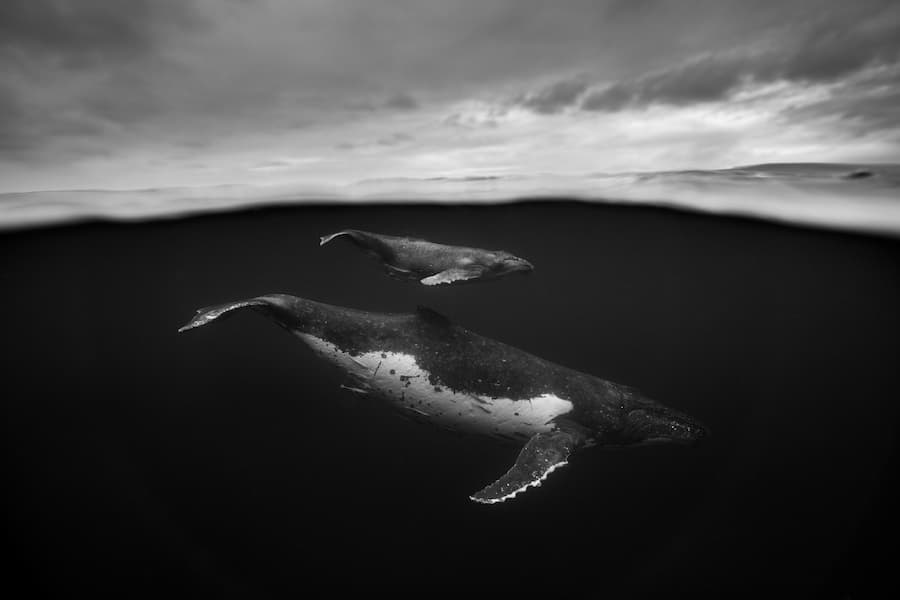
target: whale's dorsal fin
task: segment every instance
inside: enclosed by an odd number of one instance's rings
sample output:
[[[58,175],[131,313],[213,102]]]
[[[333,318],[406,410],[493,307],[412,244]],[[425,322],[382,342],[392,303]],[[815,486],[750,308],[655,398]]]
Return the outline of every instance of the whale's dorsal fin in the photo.
[[[462,267],[456,267],[445,270],[424,278],[419,282],[424,285],[431,286],[443,284],[450,284],[454,282],[475,279],[479,278],[484,273],[484,269],[476,264]]]
[[[534,435],[522,449],[513,467],[498,480],[471,496],[470,499],[479,503],[492,504],[503,502],[512,498],[531,487],[539,486],[547,476],[555,470],[567,464],[567,459],[576,448],[587,440],[577,430],[557,429],[552,431]]]

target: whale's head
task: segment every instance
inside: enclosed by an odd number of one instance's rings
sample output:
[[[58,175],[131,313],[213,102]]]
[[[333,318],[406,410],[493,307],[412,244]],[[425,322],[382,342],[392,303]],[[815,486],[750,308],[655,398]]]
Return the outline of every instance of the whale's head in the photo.
[[[488,267],[492,275],[497,276],[502,276],[514,273],[521,273],[526,274],[532,272],[534,268],[530,262],[524,259],[503,251],[493,252]]]
[[[692,445],[708,435],[707,428],[688,415],[660,405],[653,405],[635,409],[627,413],[625,420],[624,436],[629,444],[637,445],[669,443]]]

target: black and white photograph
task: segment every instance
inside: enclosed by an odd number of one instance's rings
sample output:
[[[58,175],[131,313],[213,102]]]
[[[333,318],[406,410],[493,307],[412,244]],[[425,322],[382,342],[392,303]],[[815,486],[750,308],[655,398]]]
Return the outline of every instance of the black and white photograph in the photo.
[[[0,5],[0,286],[2,293],[8,591],[16,598],[147,597],[249,598],[535,595],[574,598],[884,598],[896,590],[900,368],[900,2],[885,0],[4,0]]]

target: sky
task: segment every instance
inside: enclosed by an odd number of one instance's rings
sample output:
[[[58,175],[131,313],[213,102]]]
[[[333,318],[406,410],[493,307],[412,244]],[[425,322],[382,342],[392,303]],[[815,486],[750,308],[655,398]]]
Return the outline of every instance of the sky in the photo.
[[[343,184],[383,178],[488,177],[722,168],[766,162],[900,162],[900,3],[890,0],[677,0],[76,0],[3,0],[0,9],[0,192],[64,189],[125,189],[233,184]]]

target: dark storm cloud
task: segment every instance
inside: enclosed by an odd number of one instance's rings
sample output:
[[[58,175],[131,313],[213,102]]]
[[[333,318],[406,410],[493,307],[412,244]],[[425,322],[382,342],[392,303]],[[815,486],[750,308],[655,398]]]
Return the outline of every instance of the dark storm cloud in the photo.
[[[900,65],[863,77],[856,78],[841,85],[828,98],[800,107],[791,107],[782,112],[782,117],[789,121],[829,118],[836,118],[846,128],[855,133],[862,134],[895,130],[900,122]]]
[[[573,79],[561,80],[536,91],[520,97],[516,102],[522,106],[542,114],[552,114],[572,105],[588,89],[588,83],[582,75]]]
[[[16,161],[26,161],[33,158],[36,150],[48,139],[64,140],[98,136],[102,133],[103,127],[95,121],[84,119],[81,115],[62,112],[52,113],[30,103],[11,86],[0,85],[0,158]]]
[[[86,94],[81,101],[84,112],[105,121],[124,126],[141,121],[149,117],[161,114],[165,108],[165,101],[151,84],[138,74],[127,70],[118,70],[104,76],[97,89]]]
[[[653,103],[681,105],[722,99],[739,86],[747,77],[747,67],[749,60],[742,56],[707,56],[678,67],[634,80],[621,82],[587,95],[580,104],[582,109],[592,111],[615,111],[630,106],[641,106]]]
[[[900,55],[900,10],[886,5],[874,14],[868,12],[841,10],[802,26],[799,30],[794,27],[785,32],[787,40],[766,49],[735,50],[703,56],[670,69],[659,71],[637,78],[624,80],[586,95],[581,104],[582,109],[592,111],[615,111],[630,106],[645,106],[653,103],[680,105],[724,99],[745,84],[785,81],[804,83],[825,83],[837,81],[871,66],[895,63]]]
[[[402,110],[413,110],[419,107],[418,101],[412,96],[406,93],[398,93],[389,97],[385,102],[385,107]]]
[[[147,61],[156,61],[161,41],[169,34],[202,28],[204,21],[194,9],[193,2],[177,0],[132,0],[125,2],[110,0],[4,0],[0,5],[0,68],[6,75],[0,93],[0,157],[18,160],[33,158],[49,143],[81,137],[87,139],[104,134],[103,121],[127,123],[161,111],[157,96],[145,78]]]
[[[60,59],[65,63],[74,65],[133,57],[150,51],[160,30],[171,28],[179,29],[197,27],[201,21],[191,2],[179,0],[129,0],[125,2],[110,0],[3,0],[0,4],[0,49],[6,53],[20,56],[37,54]]]

